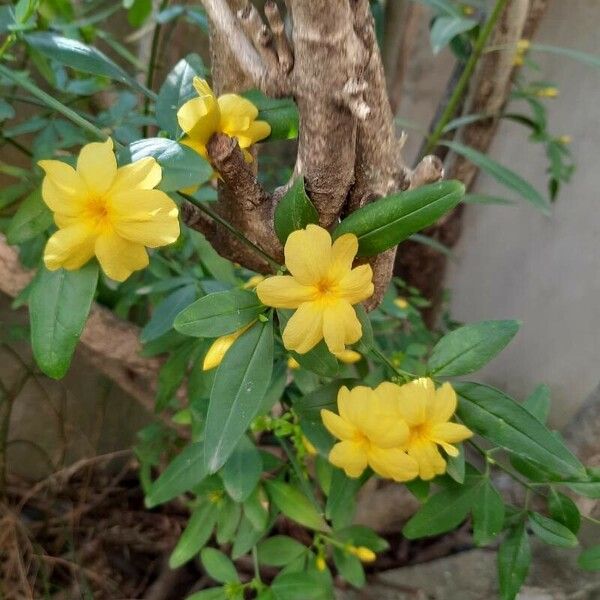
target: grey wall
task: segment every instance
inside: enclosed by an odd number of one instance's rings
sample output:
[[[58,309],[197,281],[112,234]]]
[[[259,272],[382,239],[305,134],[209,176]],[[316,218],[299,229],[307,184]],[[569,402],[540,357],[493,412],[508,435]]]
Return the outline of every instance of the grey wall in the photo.
[[[598,154],[600,146],[600,71],[566,59],[536,54],[545,77],[560,86],[561,96],[549,103],[551,120],[557,134],[573,135],[572,149],[578,166],[572,183],[564,188],[550,218],[545,217],[522,202],[513,207],[487,206],[469,207],[466,213],[464,232],[449,272],[447,284],[452,291],[451,309],[454,317],[467,321],[495,318],[515,318],[523,321],[523,327],[513,344],[483,372],[484,379],[522,398],[539,382],[548,382],[553,394],[553,420],[558,427],[566,422],[600,380],[600,203]],[[600,55],[600,3],[596,0],[551,0],[551,5],[538,37],[538,41],[577,49]],[[491,156],[524,176],[541,190],[545,190],[545,158],[542,150],[528,143],[523,129],[517,125],[504,124],[491,150]],[[488,194],[505,193],[503,188],[483,174],[478,181],[476,191]]]

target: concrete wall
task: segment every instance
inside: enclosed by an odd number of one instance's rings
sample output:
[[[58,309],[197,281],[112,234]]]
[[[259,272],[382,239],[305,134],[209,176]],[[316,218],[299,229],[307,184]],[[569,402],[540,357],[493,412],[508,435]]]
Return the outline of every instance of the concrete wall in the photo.
[[[560,97],[550,102],[550,118],[556,133],[573,135],[572,148],[578,168],[571,183],[563,189],[549,219],[522,202],[513,207],[489,206],[468,207],[464,230],[446,284],[452,291],[451,310],[454,317],[465,322],[493,318],[515,318],[523,321],[523,327],[513,344],[483,372],[483,378],[522,398],[539,382],[547,382],[552,388],[554,424],[564,424],[599,383],[600,377],[600,193],[598,182],[598,150],[600,146],[600,71],[569,60],[549,55],[535,54],[543,70],[542,78],[555,82],[561,89]],[[569,47],[600,55],[600,3],[596,0],[551,0],[551,5],[538,37],[539,42]],[[503,124],[491,150],[492,157],[521,174],[541,190],[546,190],[544,151],[527,142],[525,130],[518,125]],[[489,194],[503,194],[505,189],[483,174],[478,181],[476,191]]]

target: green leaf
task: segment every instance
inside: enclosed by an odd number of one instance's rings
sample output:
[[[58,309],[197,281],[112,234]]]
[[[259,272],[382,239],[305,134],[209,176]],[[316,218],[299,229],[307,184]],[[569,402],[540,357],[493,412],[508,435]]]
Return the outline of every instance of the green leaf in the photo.
[[[528,538],[524,523],[522,521],[519,525],[511,529],[499,548],[498,557],[498,567],[500,590],[502,600],[514,600],[516,597],[528,574],[531,561],[531,552]]]
[[[174,350],[160,369],[158,377],[158,386],[155,407],[157,411],[162,411],[172,402],[187,373],[189,360],[194,349],[193,344],[185,343]]]
[[[259,110],[258,119],[265,121],[271,126],[271,135],[264,141],[295,139],[298,137],[299,127],[299,115],[297,107],[293,100],[289,98],[279,99],[273,99],[266,96],[257,90],[252,90],[241,94],[252,102]]]
[[[179,138],[182,132],[177,119],[177,113],[179,109],[185,102],[198,96],[193,86],[193,79],[197,76],[203,76],[206,71],[202,58],[198,54],[192,53],[179,61],[167,76],[160,89],[156,103],[156,115],[159,126],[175,139]]]
[[[365,576],[364,569],[361,562],[357,557],[342,549],[334,547],[333,552],[333,560],[338,572],[341,577],[356,588],[360,588],[364,586],[365,582]]]
[[[261,455],[256,447],[247,436],[243,436],[222,469],[221,474],[226,491],[233,500],[240,503],[245,501],[256,487],[261,477],[263,465]]]
[[[465,520],[471,509],[474,498],[474,487],[463,485],[443,490],[427,499],[416,514],[409,520],[402,530],[404,536],[410,539],[433,536],[452,530]]]
[[[144,501],[148,509],[166,502],[191,489],[198,485],[207,475],[204,463],[203,443],[194,443],[187,446],[167,467],[159,477],[152,485]]]
[[[144,344],[159,338],[173,328],[174,321],[177,315],[194,300],[196,293],[196,285],[186,285],[171,293],[156,306],[149,321],[142,330],[140,336],[140,341]]]
[[[496,538],[502,530],[505,514],[505,506],[501,496],[487,477],[478,488],[475,495],[472,508],[473,524],[473,536],[476,545],[481,546],[486,545]]]
[[[332,476],[332,480],[329,494],[326,505],[326,516],[333,524],[335,530],[350,526],[354,519],[356,507],[356,496],[363,482],[361,479],[352,479],[346,476],[344,472],[340,469],[334,469]]]
[[[445,140],[439,143],[446,146],[455,152],[463,156],[477,166],[485,171],[506,187],[514,191],[537,208],[544,214],[550,215],[550,205],[547,199],[542,196],[533,186],[519,175],[483,154],[472,148],[457,142]]]
[[[320,421],[321,417],[320,412],[323,408],[337,412],[337,398],[340,388],[345,385],[357,384],[356,380],[335,380],[307,394],[296,397],[293,401],[294,410],[303,418],[314,421]]]
[[[524,408],[525,408],[542,423],[546,423],[550,410],[550,390],[547,385],[541,384],[534,391],[523,403]]]
[[[340,541],[351,544],[355,546],[364,546],[372,550],[377,553],[387,551],[389,548],[389,543],[383,538],[377,535],[373,530],[368,527],[359,525],[353,525],[336,531],[337,537]]]
[[[568,484],[569,488],[578,494],[592,499],[600,499],[600,481],[589,481],[591,482],[573,483]]]
[[[199,552],[209,539],[212,533],[216,520],[217,512],[217,508],[216,504],[206,501],[194,510],[187,525],[169,559],[169,565],[172,569],[176,569],[190,560],[193,556]]]
[[[222,583],[238,582],[239,579],[236,568],[232,561],[222,552],[214,548],[208,547],[202,549],[200,556],[201,563],[209,576],[216,581]]]
[[[319,531],[326,531],[329,529],[325,521],[308,498],[297,488],[281,481],[273,480],[265,482],[268,493],[271,499],[281,512],[305,527]]]
[[[81,72],[102,76],[129,85],[154,100],[156,95],[138,82],[122,68],[98,49],[87,45],[79,41],[48,32],[37,32],[23,36],[26,42],[37,51],[48,58]]]
[[[434,223],[459,203],[464,194],[465,189],[463,184],[457,181],[446,181],[423,186],[414,190],[398,193],[375,201],[357,210],[344,219],[336,228],[332,236],[336,238],[346,233],[353,233],[358,237],[359,245],[358,256],[373,256],[395,246],[415,233]]]
[[[252,547],[256,545],[265,532],[264,528],[257,529],[247,517],[243,515],[235,538],[231,552],[231,556],[233,560],[236,560],[248,552]]]
[[[159,187],[162,191],[168,192],[205,183],[212,177],[213,170],[209,163],[191,148],[165,138],[148,138],[131,143],[126,149],[119,153],[120,162],[133,162],[150,156],[156,159],[162,169],[162,177]]]
[[[514,201],[505,198],[494,196],[487,195],[483,194],[466,194],[463,199],[463,203],[470,204],[491,204],[510,205],[514,204]]]
[[[37,236],[48,229],[53,222],[53,216],[51,211],[42,200],[41,188],[37,188],[20,204],[19,208],[11,220],[8,228],[6,232],[6,237],[9,244],[13,245],[25,242]]]
[[[226,462],[254,417],[268,388],[270,382],[273,364],[273,336],[272,319],[265,322],[258,322],[241,336],[227,352],[216,373],[208,410],[205,433],[205,459],[207,467],[212,474]]]
[[[292,186],[281,199],[275,210],[274,223],[275,231],[281,243],[285,244],[289,235],[296,230],[303,229],[309,224],[319,223],[319,215],[316,209],[306,194],[304,186],[304,180],[301,175],[294,182]]]
[[[282,535],[275,535],[260,542],[257,547],[258,559],[259,563],[263,565],[277,567],[283,567],[295,560],[307,552],[307,547],[290,537]]]
[[[581,516],[578,508],[571,498],[551,488],[548,500],[548,506],[551,518],[568,528],[573,534],[577,534],[580,528],[581,522]]]
[[[564,525],[552,519],[535,512],[530,515],[529,521],[529,525],[534,534],[547,544],[569,548],[577,546],[578,542],[576,535]]]
[[[582,569],[588,571],[600,571],[600,545],[597,545],[582,552],[578,558],[578,566]]]
[[[69,368],[74,351],[87,319],[96,289],[98,274],[98,264],[94,260],[75,272],[62,269],[52,272],[42,267],[32,285],[29,300],[29,309],[31,325],[31,340],[34,357],[42,372],[52,378],[59,379],[65,375]]]
[[[221,506],[217,519],[216,534],[217,544],[222,545],[228,543],[232,540],[241,518],[242,510],[240,505],[225,497],[224,502]]]
[[[322,577],[317,573],[313,571],[306,571],[297,573],[290,573],[282,572],[273,580],[271,588],[275,596],[276,600],[331,600],[333,596],[329,587],[325,585]]]
[[[265,309],[255,293],[245,290],[236,289],[222,292],[216,292],[200,298],[177,315],[174,322],[175,329],[182,334],[197,337],[213,338],[232,333],[255,320]]]
[[[9,103],[4,100],[0,99],[0,122],[9,119],[13,118],[15,115],[15,111],[13,107]]]
[[[230,596],[226,592],[226,587],[215,587],[202,590],[191,595],[186,597],[185,600],[229,600]]]
[[[430,32],[431,43],[434,54],[438,54],[454,37],[463,33],[471,30],[478,25],[478,21],[458,16],[442,16],[436,18]]]
[[[543,44],[532,44],[530,50],[531,51],[537,51],[544,52],[572,59],[585,65],[597,68],[600,68],[600,56],[586,53],[569,48],[562,47]]]
[[[356,312],[357,317],[361,325],[362,331],[362,335],[357,348],[364,353],[366,353],[375,347],[373,328],[369,317],[363,305],[359,304],[354,307]]]
[[[491,442],[504,448],[511,453],[536,462],[561,477],[575,479],[584,479],[587,475],[584,467],[575,455],[550,431],[524,408],[502,392],[491,387],[475,383],[457,382],[454,387],[459,396],[458,417],[472,430]]]
[[[464,448],[461,444],[459,447],[459,453],[456,457],[448,456],[446,460],[447,464],[446,473],[455,481],[460,484],[463,484],[465,479],[465,470],[466,466],[465,459]]]
[[[441,338],[433,349],[428,363],[428,367],[431,374],[445,377],[463,375],[479,370],[503,350],[516,334],[520,326],[519,321],[485,321],[464,326],[453,331]]]

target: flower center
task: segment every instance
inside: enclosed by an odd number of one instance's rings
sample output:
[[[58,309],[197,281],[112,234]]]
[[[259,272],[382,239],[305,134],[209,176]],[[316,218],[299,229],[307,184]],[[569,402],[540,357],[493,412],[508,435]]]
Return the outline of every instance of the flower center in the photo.
[[[422,441],[427,441],[430,437],[430,428],[429,424],[425,423],[415,426],[411,426],[410,431],[410,438],[409,443],[414,443]]]
[[[110,214],[106,199],[99,197],[94,197],[89,199],[86,209],[86,218],[90,220],[95,228],[100,229],[105,229],[110,226]]]

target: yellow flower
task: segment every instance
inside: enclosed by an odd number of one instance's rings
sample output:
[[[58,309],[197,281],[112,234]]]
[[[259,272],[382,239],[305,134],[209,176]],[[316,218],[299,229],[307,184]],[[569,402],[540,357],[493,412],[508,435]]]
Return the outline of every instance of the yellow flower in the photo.
[[[352,545],[349,549],[349,552],[360,559],[360,561],[366,563],[370,563],[375,561],[377,557],[375,553],[370,549],[364,546],[356,547]]]
[[[418,465],[403,449],[409,438],[409,429],[406,422],[398,417],[397,399],[367,387],[359,386],[350,391],[345,386],[340,389],[337,400],[339,415],[325,409],[321,409],[321,417],[325,426],[340,442],[335,444],[329,455],[329,461],[336,466],[342,468],[349,477],[358,478],[369,465],[380,476],[398,481],[408,481],[418,476]]]
[[[327,567],[326,562],[323,556],[318,556],[316,560],[316,566],[317,570],[321,572],[325,571],[326,567]]]
[[[359,353],[351,349],[347,349],[343,351],[335,354],[336,358],[342,362],[346,364],[353,364],[360,361],[363,356]]]
[[[528,51],[531,45],[531,44],[530,40],[526,39],[522,39],[518,41],[516,45],[518,53],[519,52],[524,52]]]
[[[394,300],[394,305],[403,310],[408,308],[409,304],[407,300],[403,297],[399,297]]]
[[[535,93],[536,96],[542,98],[556,98],[559,96],[559,92],[558,88],[554,87],[545,87],[537,90]]]
[[[294,357],[290,356],[288,359],[287,364],[288,368],[293,369],[291,370],[296,370],[300,368],[300,364],[298,362]]]
[[[429,480],[446,471],[446,462],[438,450],[439,444],[449,456],[457,456],[459,451],[453,444],[463,441],[474,435],[466,426],[449,421],[456,411],[457,403],[456,393],[449,383],[445,383],[436,391],[433,381],[428,378],[421,378],[400,386],[387,382],[380,384],[375,391],[389,402],[396,402],[398,416],[406,422],[410,429],[410,436],[404,446],[408,454],[418,465],[420,479]]]
[[[103,143],[89,143],[82,148],[77,161],[76,169],[61,161],[43,160],[38,163],[45,172],[42,188],[42,197],[53,213],[58,230],[48,240],[44,254],[45,265],[50,270],[64,269],[73,270],[80,268],[95,255],[106,275],[117,281],[125,281],[134,271],[147,267],[149,260],[145,247],[155,248],[173,243],[179,236],[178,210],[175,204],[164,192],[153,189],[161,181],[162,169],[153,158],[145,158],[118,169],[113,149],[113,143],[110,139]]]
[[[256,287],[260,282],[264,280],[265,277],[262,275],[254,275],[246,281],[246,282],[243,286],[242,285],[243,289],[247,289],[251,290],[256,288]]]
[[[214,133],[223,133],[238,140],[240,148],[244,151],[254,144],[270,135],[271,131],[270,125],[266,122],[257,120],[258,110],[252,102],[236,94],[226,94],[217,98],[206,81],[196,76],[192,82],[199,97],[188,101],[178,110],[177,116],[179,124],[186,136],[182,139],[182,143],[192,148],[207,160],[208,156],[206,145]],[[247,159],[252,160],[250,153],[244,152]]]
[[[563,135],[558,138],[558,142],[564,145],[569,145],[572,143],[573,139],[571,135]]]
[[[306,451],[308,455],[313,456],[314,456],[318,453],[315,447],[305,435],[302,435],[302,442]]]
[[[353,306],[373,295],[372,271],[370,265],[362,265],[353,269],[352,264],[358,249],[358,240],[354,234],[341,235],[333,244],[328,231],[316,225],[309,225],[306,229],[296,231],[290,234],[285,245],[285,264],[291,275],[270,277],[259,283],[256,289],[259,298],[265,305],[278,308],[297,309],[289,321],[283,333],[284,346],[301,354],[308,352],[324,338],[330,352],[337,354],[345,350],[346,345],[357,342],[362,335],[362,329]]]
[[[234,343],[254,322],[253,322],[229,334],[225,335],[218,338],[213,342],[206,354],[203,363],[203,370],[205,371],[210,370],[220,365],[225,355]]]

